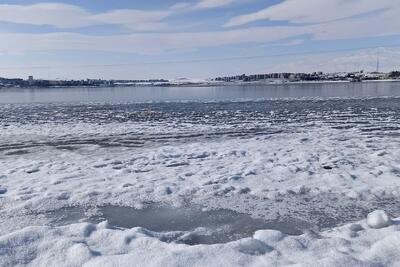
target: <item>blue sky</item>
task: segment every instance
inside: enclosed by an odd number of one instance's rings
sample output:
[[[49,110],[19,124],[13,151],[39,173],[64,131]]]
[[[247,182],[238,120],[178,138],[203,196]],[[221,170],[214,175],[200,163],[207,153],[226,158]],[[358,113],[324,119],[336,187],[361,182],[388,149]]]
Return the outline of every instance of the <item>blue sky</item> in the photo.
[[[145,1],[131,0],[69,0],[59,1],[5,0],[0,3],[0,76],[13,77],[24,77],[31,74],[39,78],[53,79],[86,78],[130,79],[159,77],[164,78],[188,77],[193,78],[205,78],[231,74],[280,71],[346,71],[360,69],[373,70],[378,53],[381,58],[383,70],[400,69],[400,18],[400,3],[396,0],[354,0],[350,1],[336,0],[198,0],[186,1],[164,0]]]

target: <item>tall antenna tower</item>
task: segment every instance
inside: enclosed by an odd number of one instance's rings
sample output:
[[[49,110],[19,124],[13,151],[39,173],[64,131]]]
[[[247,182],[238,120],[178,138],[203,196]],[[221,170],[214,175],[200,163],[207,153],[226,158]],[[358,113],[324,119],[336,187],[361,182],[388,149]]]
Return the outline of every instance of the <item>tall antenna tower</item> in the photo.
[[[377,59],[376,72],[379,73],[380,69],[380,61],[379,50],[377,50]]]

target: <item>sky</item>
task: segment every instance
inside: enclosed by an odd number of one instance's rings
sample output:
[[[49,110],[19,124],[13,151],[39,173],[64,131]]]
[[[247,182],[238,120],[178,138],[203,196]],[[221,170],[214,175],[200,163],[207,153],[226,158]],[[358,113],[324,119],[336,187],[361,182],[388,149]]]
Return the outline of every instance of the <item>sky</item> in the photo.
[[[224,75],[234,75],[244,73],[293,72],[309,72],[318,71],[333,72],[362,70],[375,71],[378,55],[382,72],[400,68],[400,0],[188,0],[65,0],[59,1],[5,0],[0,2],[0,77],[26,77],[32,74],[35,78],[52,79],[76,79],[93,78],[116,79],[179,78],[211,78]]]

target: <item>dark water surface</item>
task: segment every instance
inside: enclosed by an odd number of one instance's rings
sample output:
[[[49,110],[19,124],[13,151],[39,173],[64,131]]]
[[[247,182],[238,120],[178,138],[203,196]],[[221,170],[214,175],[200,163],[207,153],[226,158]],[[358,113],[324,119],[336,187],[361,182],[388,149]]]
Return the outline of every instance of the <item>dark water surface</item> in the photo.
[[[0,103],[54,103],[67,102],[69,103],[96,102],[119,103],[124,102],[152,102],[175,101],[225,101],[288,98],[305,98],[316,97],[320,98],[343,97],[351,97],[362,98],[367,97],[400,96],[400,82],[370,82],[366,83],[337,83],[315,84],[297,84],[275,85],[240,85],[201,87],[116,87],[94,88],[60,88],[38,89],[0,89]]]

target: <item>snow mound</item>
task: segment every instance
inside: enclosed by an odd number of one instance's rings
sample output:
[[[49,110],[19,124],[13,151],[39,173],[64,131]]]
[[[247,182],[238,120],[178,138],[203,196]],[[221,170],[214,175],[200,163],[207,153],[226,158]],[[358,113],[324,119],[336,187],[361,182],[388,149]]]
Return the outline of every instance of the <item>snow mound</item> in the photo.
[[[82,223],[58,227],[30,227],[4,235],[0,237],[0,266],[164,266],[285,266],[289,265],[312,266],[397,266],[400,261],[400,226],[397,222],[391,227],[386,227],[379,229],[364,228],[359,224],[351,224],[314,235],[306,234],[299,236],[289,236],[273,230],[262,230],[255,233],[253,238],[247,238],[222,244],[190,246],[183,244],[165,242],[160,234],[139,227],[128,229],[117,229],[108,227],[107,222],[97,224]],[[377,211],[373,217],[381,224],[384,213]],[[350,230],[356,230],[357,234]]]
[[[256,231],[253,237],[256,239],[261,241],[267,244],[275,244],[283,239],[285,236],[282,232],[274,230],[258,230],[260,231]]]
[[[368,226],[375,229],[379,229],[387,227],[391,225],[392,223],[392,221],[386,212],[382,210],[376,210],[368,215],[367,218],[367,222]]]

